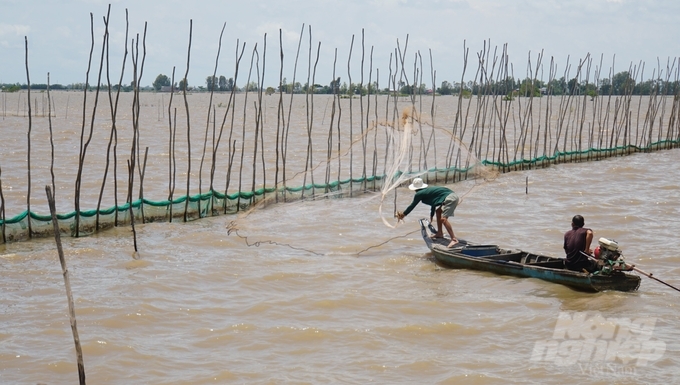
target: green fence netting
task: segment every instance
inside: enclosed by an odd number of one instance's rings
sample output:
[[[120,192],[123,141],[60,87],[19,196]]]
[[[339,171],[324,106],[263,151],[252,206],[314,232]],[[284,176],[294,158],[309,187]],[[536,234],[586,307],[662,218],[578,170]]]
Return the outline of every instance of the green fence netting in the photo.
[[[159,200],[139,199],[133,202],[104,209],[57,214],[60,233],[67,236],[85,236],[117,226],[130,225],[132,215],[136,224],[142,223],[176,221],[191,221],[206,217],[233,214],[250,209],[258,204],[270,204],[323,197],[345,197],[363,194],[367,191],[379,191],[386,179],[385,175],[340,180],[319,184],[315,183],[291,187],[265,188],[228,194],[216,191],[211,191],[190,196],[182,196],[171,200]],[[546,156],[502,162],[498,160],[483,160],[481,164],[504,172],[525,169],[545,167],[552,164],[589,161],[641,152],[647,152],[676,147],[680,141],[663,140],[644,147],[633,145],[618,146],[611,148],[590,148],[586,150],[565,152],[557,152],[552,156]],[[0,243],[6,243],[53,235],[53,227],[51,215],[25,211],[11,218],[0,219],[1,234]],[[420,175],[427,183],[454,183],[475,176],[470,171],[471,167],[465,168],[434,168],[424,171],[413,171],[406,174]],[[395,178],[403,173],[399,172]]]

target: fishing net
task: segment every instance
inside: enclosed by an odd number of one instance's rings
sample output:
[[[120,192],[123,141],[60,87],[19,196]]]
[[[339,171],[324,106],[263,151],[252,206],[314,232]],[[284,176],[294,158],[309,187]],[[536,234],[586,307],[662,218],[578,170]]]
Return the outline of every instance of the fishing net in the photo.
[[[130,225],[130,210],[137,224],[162,221],[195,220],[209,216],[241,213],[253,208],[307,199],[337,198],[360,195],[368,191],[379,191],[381,201],[379,214],[387,226],[395,227],[384,215],[384,204],[389,193],[419,175],[427,183],[452,183],[473,178],[474,187],[460,195],[461,199],[496,178],[503,169],[510,170],[512,166],[531,164],[537,166],[563,162],[584,160],[586,156],[613,156],[665,148],[667,140],[647,147],[619,146],[609,149],[591,149],[584,151],[560,152],[551,157],[542,157],[505,163],[477,160],[470,156],[472,160],[467,167],[432,168],[424,170],[399,170],[399,166],[393,166],[386,174],[332,181],[328,183],[310,183],[302,186],[265,188],[226,195],[217,191],[210,191],[200,194],[179,197],[171,201],[143,199],[132,201],[132,211],[128,203],[103,209],[80,210],[78,231],[76,231],[76,211],[57,214],[62,235],[75,236],[84,236],[116,226]],[[0,217],[1,243],[12,242],[53,235],[53,228],[51,216],[40,213],[25,211],[8,219],[2,206]],[[392,157],[391,166],[403,163],[405,149],[414,134],[405,124],[405,131],[396,131],[395,140],[400,149]],[[679,145],[680,141],[671,144]]]
[[[380,205],[378,211],[383,222],[387,227],[395,228],[399,222],[394,224],[386,218],[383,212],[383,205],[389,193],[402,186],[407,185],[413,178],[420,177],[427,183],[436,182],[443,179],[445,184],[448,179],[448,175],[451,169],[440,170],[436,168],[423,171],[407,171],[411,163],[408,156],[413,146],[413,139],[417,134],[416,122],[421,128],[423,125],[446,134],[450,140],[451,146],[448,152],[457,154],[458,159],[464,159],[466,167],[462,169],[454,168],[454,171],[465,173],[465,179],[483,180],[485,184],[498,177],[499,172],[486,165],[481,161],[463,144],[461,140],[447,130],[435,126],[430,122],[425,121],[413,108],[405,108],[402,112],[397,125],[383,123],[388,129],[387,131],[390,135],[390,142],[394,143],[395,151],[390,154],[386,176],[393,176],[386,179],[380,190]],[[483,184],[476,184],[465,193],[459,195],[459,204],[462,203],[464,197]],[[395,195],[395,206],[392,213],[396,213],[396,192]]]

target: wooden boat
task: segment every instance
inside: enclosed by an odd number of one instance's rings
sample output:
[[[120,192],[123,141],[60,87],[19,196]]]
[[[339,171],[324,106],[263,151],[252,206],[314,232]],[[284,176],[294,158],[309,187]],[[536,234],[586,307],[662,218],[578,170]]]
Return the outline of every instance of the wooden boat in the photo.
[[[421,219],[420,222],[423,239],[439,264],[445,267],[454,268],[465,268],[521,277],[531,277],[565,285],[575,289],[583,291],[596,292],[608,290],[627,291],[634,291],[638,289],[641,280],[640,276],[622,271],[598,272],[592,273],[572,271],[565,268],[564,259],[532,253],[520,250],[504,249],[494,245],[473,244],[461,239],[453,248],[448,248],[449,238],[431,239],[434,229],[427,219]]]

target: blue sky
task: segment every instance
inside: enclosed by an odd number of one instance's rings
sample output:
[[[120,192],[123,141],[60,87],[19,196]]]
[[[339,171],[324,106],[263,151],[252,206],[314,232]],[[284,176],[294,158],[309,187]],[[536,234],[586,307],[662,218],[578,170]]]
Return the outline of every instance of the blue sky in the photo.
[[[547,80],[550,59],[555,61],[559,75],[565,71],[568,57],[574,73],[579,60],[590,54],[596,67],[603,57],[603,77],[607,77],[611,66],[617,72],[628,70],[631,64],[645,63],[644,77],[649,78],[660,65],[665,74],[667,62],[680,56],[680,2],[676,0],[318,0],[185,1],[124,0],[0,0],[0,83],[26,83],[25,36],[29,47],[29,69],[32,83],[46,83],[49,71],[51,83],[71,84],[85,81],[91,42],[90,12],[94,19],[95,45],[90,81],[96,79],[103,33],[103,19],[110,3],[110,57],[112,80],[119,78],[125,39],[125,10],[129,16],[129,42],[142,35],[147,22],[146,56],[141,84],[150,85],[158,74],[171,75],[174,65],[178,80],[186,71],[190,19],[193,23],[191,57],[188,80],[190,85],[204,85],[206,77],[213,74],[221,28],[226,22],[217,74],[233,77],[236,42],[246,43],[238,84],[244,83],[255,43],[261,56],[266,32],[267,40],[265,85],[277,85],[279,76],[279,29],[282,33],[284,56],[284,75],[291,83],[296,49],[303,24],[304,31],[296,81],[306,82],[309,57],[309,27],[312,34],[312,65],[315,59],[317,46],[321,42],[315,83],[328,84],[332,78],[334,55],[337,48],[336,75],[347,81],[350,44],[354,35],[351,69],[352,82],[358,83],[360,79],[362,29],[365,44],[364,82],[368,82],[369,54],[373,48],[373,69],[379,69],[381,86],[387,83],[390,56],[399,44],[403,50],[408,36],[406,63],[411,79],[417,52],[422,57],[423,83],[431,85],[430,58],[431,51],[437,86],[444,80],[458,82],[462,76],[464,43],[470,49],[467,81],[473,76],[478,53],[488,42],[500,52],[506,44],[515,77],[525,78],[528,58],[534,65],[538,54],[543,50],[544,76]],[[128,57],[124,83],[132,79],[132,65]]]

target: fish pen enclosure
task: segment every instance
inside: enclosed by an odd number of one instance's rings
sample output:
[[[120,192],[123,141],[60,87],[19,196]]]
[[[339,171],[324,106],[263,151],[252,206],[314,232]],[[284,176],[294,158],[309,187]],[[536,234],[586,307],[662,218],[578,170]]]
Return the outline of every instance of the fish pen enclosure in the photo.
[[[188,38],[187,64],[180,76],[173,67],[171,85],[183,80],[169,92],[153,92],[134,87],[126,93],[121,79],[133,77],[133,85],[148,81],[144,69],[144,36],[126,42],[125,47],[109,47],[107,19],[103,38],[92,38],[92,53],[83,91],[57,91],[48,89],[32,90],[27,60],[27,90],[0,93],[0,219],[3,243],[54,234],[43,186],[51,185],[56,202],[61,233],[78,237],[116,226],[159,221],[188,221],[210,216],[232,214],[260,205],[306,199],[324,199],[382,192],[418,174],[428,183],[446,184],[494,173],[545,167],[558,163],[591,161],[634,153],[676,148],[680,142],[678,71],[675,59],[653,71],[654,87],[644,95],[636,94],[634,85],[643,79],[644,63],[628,67],[629,80],[619,89],[604,86],[603,66],[588,55],[575,64],[546,63],[541,53],[528,60],[525,80],[515,84],[506,46],[499,50],[486,45],[472,56],[463,46],[464,69],[455,93],[438,94],[432,53],[409,52],[408,43],[395,45],[387,67],[379,69],[373,61],[374,47],[365,47],[364,35],[341,60],[336,49],[329,88],[323,94],[317,74],[320,43],[313,43],[311,28],[302,30],[296,52],[284,52],[281,44],[273,50],[267,39],[251,48],[237,42],[231,69],[235,86],[229,91],[189,89],[186,79],[191,64],[191,32]],[[108,61],[108,49],[125,49],[124,63],[114,65]],[[554,87],[561,82],[567,87],[558,93]]]

